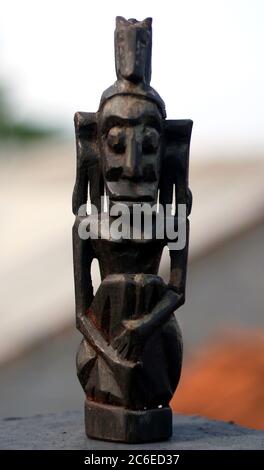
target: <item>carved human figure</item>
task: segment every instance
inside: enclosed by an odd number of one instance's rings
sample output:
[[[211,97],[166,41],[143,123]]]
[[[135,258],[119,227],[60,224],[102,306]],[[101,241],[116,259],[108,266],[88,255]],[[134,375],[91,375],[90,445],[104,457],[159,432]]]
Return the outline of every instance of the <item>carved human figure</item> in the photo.
[[[77,327],[84,337],[77,355],[77,366],[78,376],[86,395],[86,433],[92,437],[129,442],[148,441],[167,438],[171,433],[171,414],[168,404],[177,386],[180,376],[182,360],[182,338],[174,313],[185,301],[185,290],[189,226],[186,219],[186,245],[180,250],[170,250],[171,273],[168,285],[157,275],[163,249],[168,243],[167,239],[137,237],[127,240],[123,238],[117,240],[105,236],[102,221],[107,217],[111,223],[116,217],[109,214],[110,209],[121,202],[131,210],[134,206],[148,203],[153,206],[158,202],[164,207],[172,202],[174,186],[177,203],[186,204],[188,216],[191,209],[191,194],[188,187],[188,159],[192,122],[188,120],[167,122],[164,103],[155,90],[150,87],[151,67],[151,18],[140,22],[117,17],[115,37],[115,51],[117,82],[103,93],[98,113],[76,113],[75,120],[77,151],[77,164],[76,181],[73,196],[73,210],[76,218],[73,230],[73,241]],[[97,207],[99,214],[99,239],[80,239],[78,228],[86,215],[80,215],[79,210],[87,201],[88,186],[92,203]],[[91,275],[91,264],[94,258],[98,259],[101,275],[101,285],[94,296]],[[106,193],[110,202],[107,214],[103,212],[101,197]],[[176,210],[175,225],[178,223]],[[157,223],[154,216],[153,227]]]

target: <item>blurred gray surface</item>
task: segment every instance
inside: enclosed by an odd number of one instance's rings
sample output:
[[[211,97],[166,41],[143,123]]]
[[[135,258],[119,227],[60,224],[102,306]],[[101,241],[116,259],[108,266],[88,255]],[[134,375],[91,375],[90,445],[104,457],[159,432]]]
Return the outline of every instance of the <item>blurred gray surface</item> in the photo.
[[[264,260],[263,244],[264,240],[264,224],[220,247],[215,251],[190,264],[187,280],[186,304],[180,309],[178,314],[183,330],[186,353],[192,350],[196,345],[200,344],[210,336],[241,328],[257,329],[264,327],[263,304],[263,296],[264,282],[263,278]]]
[[[187,298],[185,306],[180,309],[178,316],[183,329],[185,353],[185,359],[190,354],[195,354],[196,348],[202,343],[225,330],[237,328],[256,328],[263,327],[263,277],[264,255],[263,245],[264,233],[264,224],[248,233],[220,248],[216,251],[189,265]],[[77,380],[75,368],[75,355],[81,336],[74,328],[74,324],[71,330],[44,343],[29,354],[0,369],[0,416],[28,416],[38,413],[60,412],[66,410],[83,408],[83,395],[81,387]]]
[[[82,411],[76,412],[66,412],[62,414],[38,415],[33,417],[20,419],[0,419],[0,449],[48,449],[109,450],[127,449],[180,450],[188,449],[197,450],[203,449],[207,450],[220,449],[264,449],[264,432],[240,427],[233,424],[210,420],[196,416],[174,415],[173,430],[173,435],[171,439],[165,442],[130,445],[87,439],[84,433],[83,416]]]

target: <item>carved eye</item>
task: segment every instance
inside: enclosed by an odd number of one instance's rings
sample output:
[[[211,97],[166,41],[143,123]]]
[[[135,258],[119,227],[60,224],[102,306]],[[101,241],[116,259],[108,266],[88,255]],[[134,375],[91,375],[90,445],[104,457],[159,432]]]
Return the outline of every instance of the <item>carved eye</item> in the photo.
[[[145,130],[144,137],[142,143],[142,148],[143,152],[147,154],[152,153],[156,151],[159,145],[160,140],[160,136],[157,130],[153,128],[147,127]]]
[[[125,133],[123,129],[118,127],[114,127],[109,130],[107,137],[107,142],[110,149],[116,153],[124,153],[126,145],[125,144]]]

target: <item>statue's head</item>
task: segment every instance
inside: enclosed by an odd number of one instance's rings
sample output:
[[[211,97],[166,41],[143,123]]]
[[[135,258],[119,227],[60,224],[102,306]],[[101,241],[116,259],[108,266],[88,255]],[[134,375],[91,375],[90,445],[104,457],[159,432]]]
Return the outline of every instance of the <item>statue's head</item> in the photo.
[[[187,200],[188,152],[192,125],[191,121],[167,121],[164,102],[156,91],[150,86],[151,66],[151,19],[148,18],[140,22],[134,19],[127,20],[117,16],[115,36],[115,52],[117,81],[102,94],[98,113],[77,113],[75,117],[78,159],[83,176],[76,183],[76,196],[74,196],[74,210],[76,214],[80,205],[86,203],[87,190],[86,179],[90,182],[90,199],[101,211],[101,197],[106,191],[111,203],[124,202],[130,204],[143,202],[156,203],[159,189],[159,200],[162,205],[171,204],[176,177],[180,178],[186,182],[178,188],[179,200]],[[82,174],[80,169],[78,175]]]
[[[101,160],[106,190],[111,201],[136,202],[134,201],[156,203],[159,181],[161,160],[163,121],[158,107],[154,102],[135,95],[130,96],[117,95],[106,101],[99,114],[99,131]]]
[[[134,19],[125,20],[121,17],[117,17],[115,35],[115,53],[117,82],[103,93],[98,114],[98,131],[102,171],[107,194],[111,202],[119,201],[126,202],[156,202],[159,182],[162,148],[163,122],[165,115],[165,106],[157,92],[149,85],[151,74],[151,48],[152,34],[151,27],[152,19],[148,18],[140,22]]]

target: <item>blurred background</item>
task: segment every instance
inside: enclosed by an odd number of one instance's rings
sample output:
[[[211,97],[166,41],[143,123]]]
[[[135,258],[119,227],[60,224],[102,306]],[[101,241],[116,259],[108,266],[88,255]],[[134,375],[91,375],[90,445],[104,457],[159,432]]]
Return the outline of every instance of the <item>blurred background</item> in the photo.
[[[264,428],[264,322],[263,318],[264,154],[263,112],[264,106],[263,25],[264,5],[261,0],[189,0],[160,3],[147,0],[121,1],[47,0],[43,2],[11,0],[1,3],[0,32],[0,189],[1,193],[0,334],[0,416],[23,416],[82,408],[83,394],[75,373],[75,354],[82,336],[74,328],[74,301],[71,240],[71,197],[75,174],[75,152],[73,117],[75,111],[97,111],[101,93],[115,81],[113,34],[117,15],[138,18],[153,17],[153,39],[152,84],[166,102],[168,119],[192,118],[194,122],[190,164],[190,185],[195,199],[191,219],[190,257],[186,304],[176,314],[183,329],[185,356],[181,383],[172,401],[174,411],[232,421],[253,428]],[[94,286],[99,284],[98,267],[93,265]],[[160,274],[169,270],[164,256]]]

